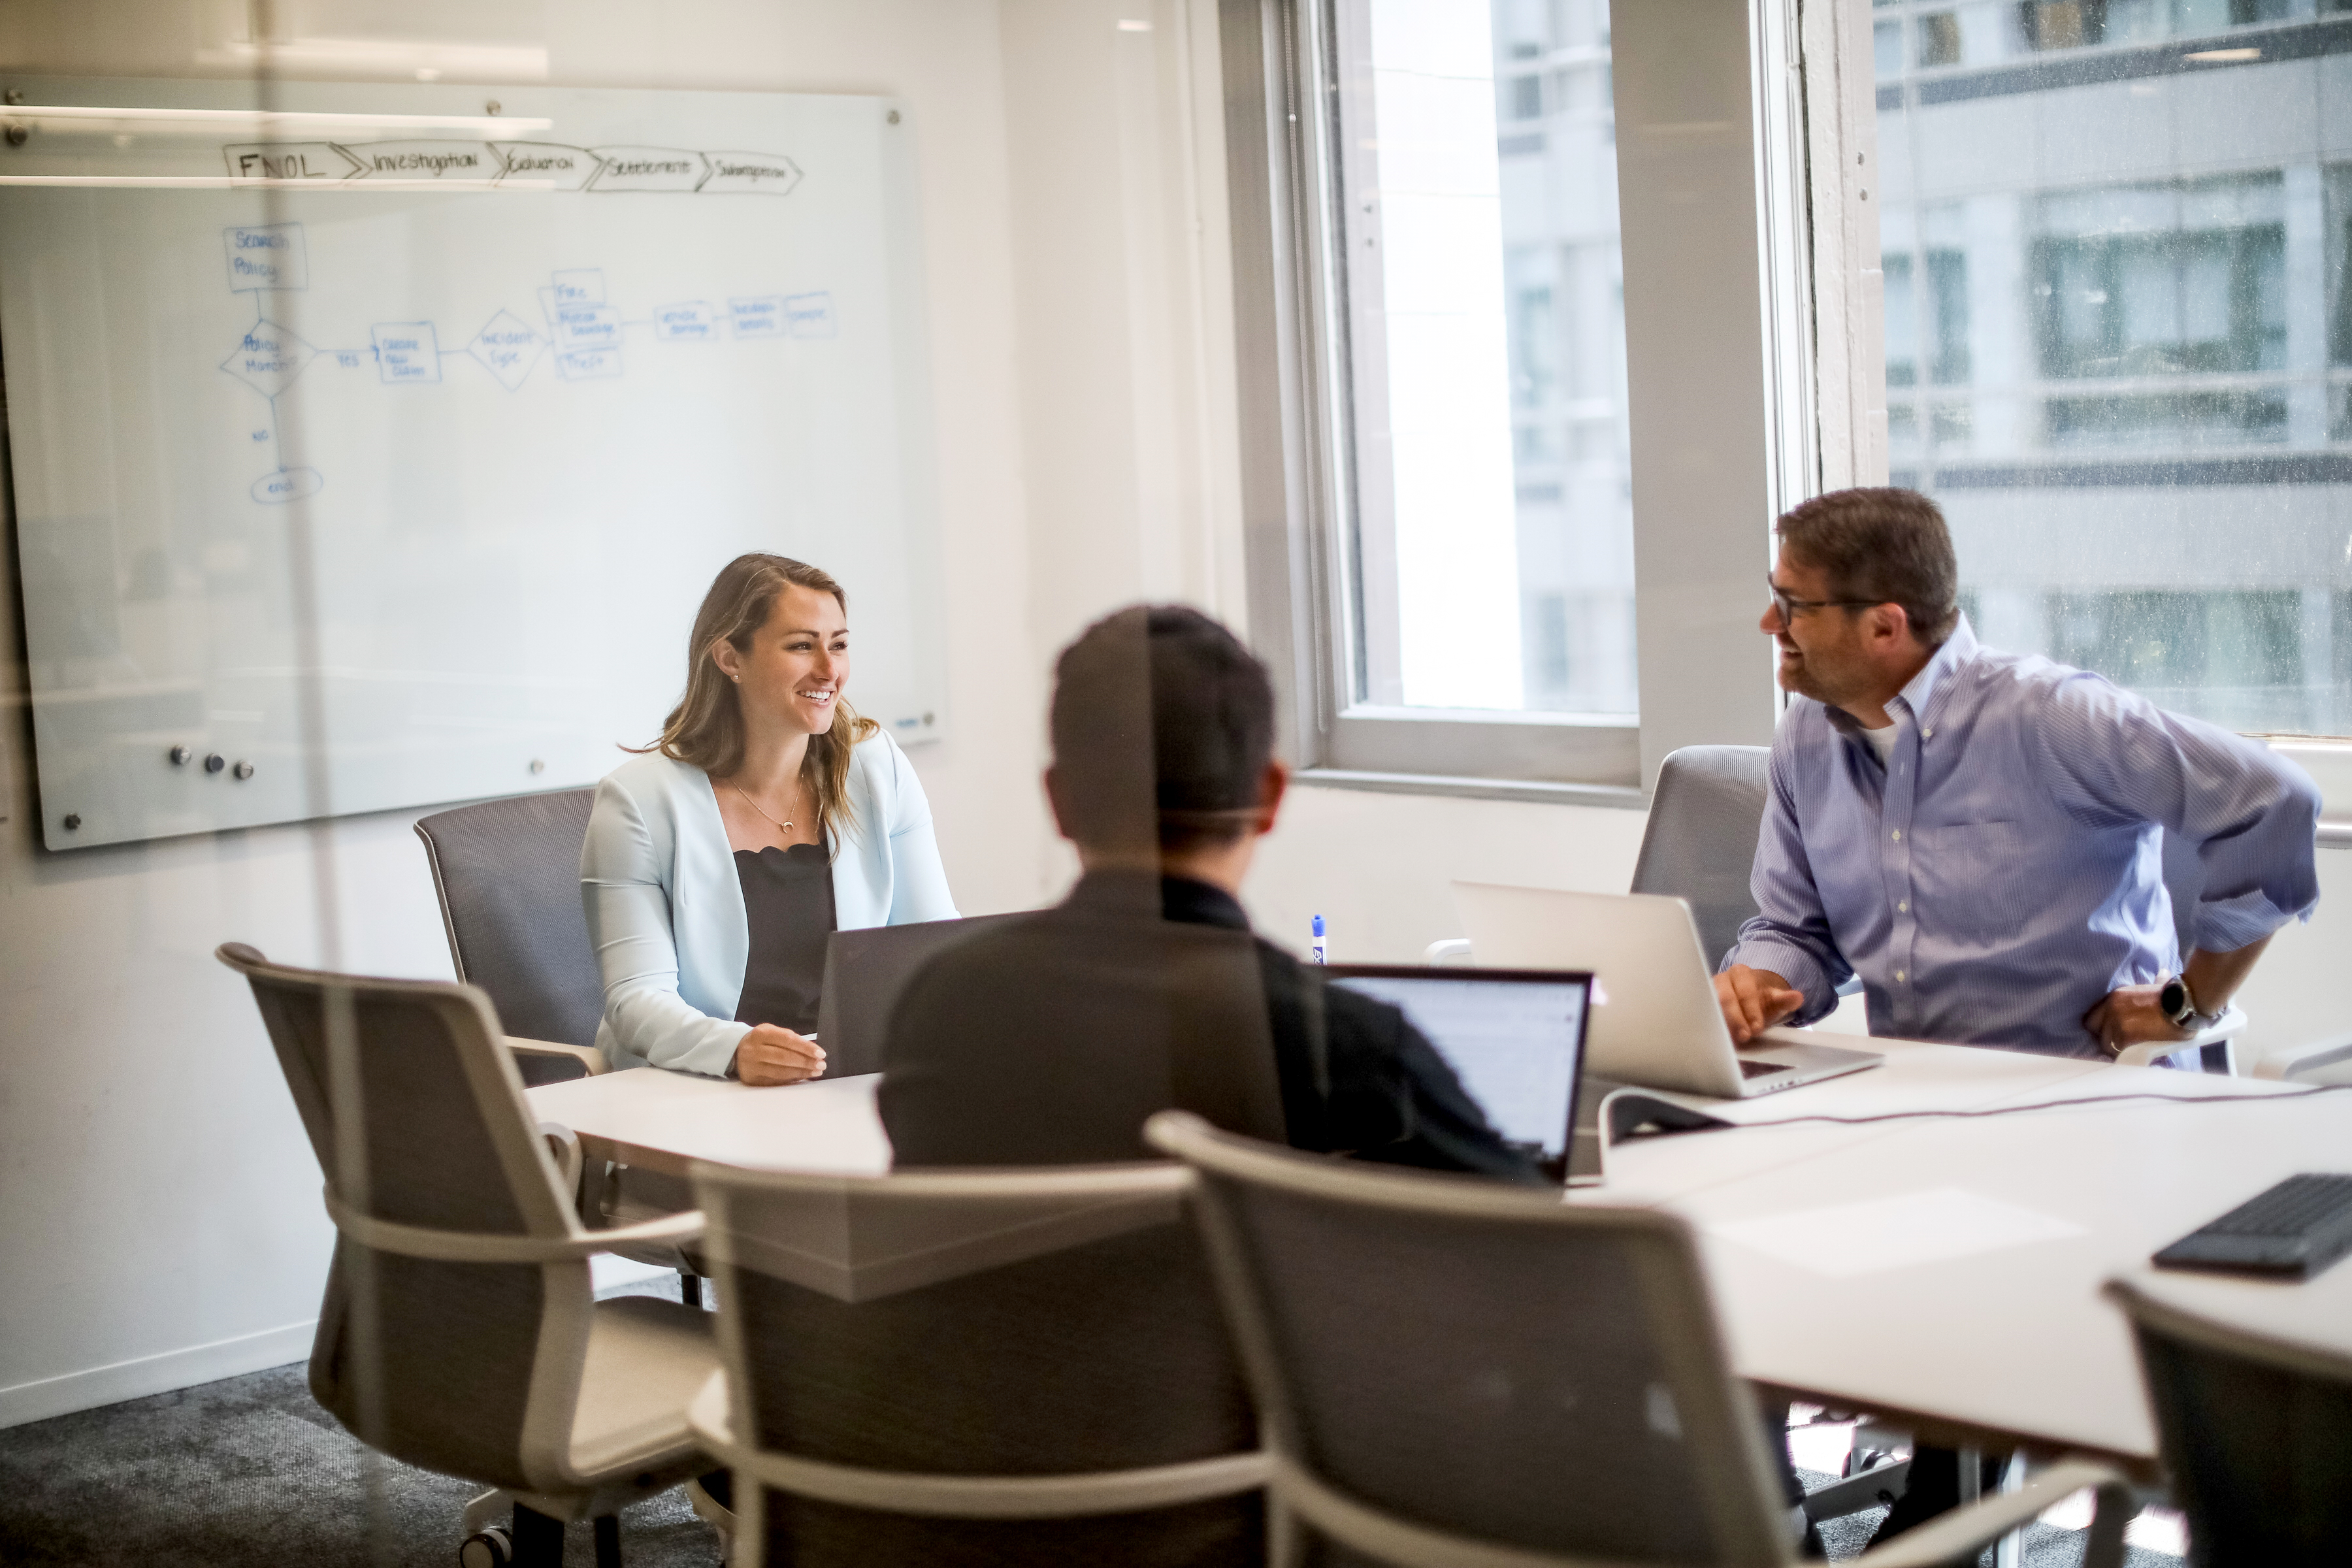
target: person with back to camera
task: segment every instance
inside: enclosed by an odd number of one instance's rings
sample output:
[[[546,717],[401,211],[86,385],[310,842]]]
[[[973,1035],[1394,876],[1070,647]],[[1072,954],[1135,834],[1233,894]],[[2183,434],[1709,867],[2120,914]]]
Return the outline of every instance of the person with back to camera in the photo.
[[[604,978],[605,1003],[596,1043],[614,1069],[651,1065],[767,1086],[820,1076],[825,1057],[813,1032],[831,931],[956,918],[921,785],[903,752],[874,721],[857,716],[842,695],[851,668],[845,594],[823,570],[775,554],[746,553],[728,564],[712,584],[692,626],[687,689],[656,742],[598,784],[580,868],[587,922]]]
[[[1076,848],[1084,873],[1063,904],[969,940],[936,956],[908,982],[889,1023],[878,1104],[899,1167],[1099,1163],[1159,1158],[1139,1135],[1147,1116],[1181,1101],[1219,1125],[1306,1150],[1391,1164],[1549,1185],[1534,1165],[1493,1130],[1437,1050],[1397,1008],[1341,987],[1326,987],[1314,969],[1254,935],[1237,895],[1260,840],[1274,828],[1290,776],[1274,752],[1274,697],[1265,667],[1223,626],[1190,607],[1138,605],[1095,623],[1058,658],[1049,724],[1054,756],[1045,784],[1056,826]],[[1273,1089],[1255,1127],[1218,1112],[1249,1110],[1250,1094],[1211,1080],[1255,1071]],[[1783,1489],[1792,1505],[1803,1496],[1781,1438],[1786,1411],[1765,1426]],[[1187,1024],[1224,1026],[1186,1070]],[[1228,939],[1227,963],[1190,966],[1207,935]],[[1229,1007],[1194,1011],[1202,986],[1221,984]],[[1155,988],[1154,963],[1182,966]]]
[[[1376,1161],[1537,1182],[1536,1169],[1496,1133],[1434,1048],[1393,1006],[1321,984],[1289,954],[1254,937],[1236,895],[1261,837],[1274,827],[1289,776],[1273,754],[1274,698],[1265,668],[1223,626],[1188,607],[1138,605],[1095,623],[1058,658],[1050,718],[1053,759],[1045,784],[1057,826],[1076,845],[1084,873],[1064,904],[965,942],[929,961],[907,984],[888,1027],[878,1106],[900,1166],[1085,1163],[1152,1158],[1140,1126],[1185,1079],[1184,1048],[1214,1032],[1214,1060],[1195,1060],[1192,1079],[1255,1077],[1266,1085],[1266,1136]],[[1239,1004],[1187,1034],[1202,988],[1224,985]],[[1214,1103],[1241,1105],[1247,1093],[1213,1082],[1204,1091]],[[1178,978],[1150,973],[1154,965],[1189,965]]]
[[[1809,1024],[1829,1013],[1850,973],[1865,984],[1872,1034],[2095,1058],[2147,1041],[2187,1041],[2221,1014],[2276,930],[2315,906],[2316,788],[2303,770],[2252,740],[2164,710],[2091,672],[1981,647],[1958,606],[1957,557],[1936,503],[1906,489],[1836,491],[1797,506],[1777,523],[1781,546],[1760,628],[1779,644],[1779,683],[1792,695],[1770,751],[1769,790],[1750,883],[1759,906],[1715,979],[1731,1037],[1742,1044],[1776,1023]],[[1881,1540],[1957,1504],[1959,1464],[1954,1451],[1921,1447]],[[2205,877],[2184,963],[2162,874],[2162,835],[2196,845]]]

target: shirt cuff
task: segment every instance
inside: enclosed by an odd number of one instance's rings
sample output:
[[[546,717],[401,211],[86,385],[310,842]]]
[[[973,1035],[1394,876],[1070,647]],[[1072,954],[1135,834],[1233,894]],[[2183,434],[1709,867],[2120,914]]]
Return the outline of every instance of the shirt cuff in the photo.
[[[1837,1005],[1836,983],[1815,955],[1801,944],[1769,936],[1748,938],[1737,944],[1723,961],[1723,970],[1738,963],[1780,974],[1806,997],[1802,1007],[1781,1023],[1786,1026],[1805,1026],[1829,1015]]]

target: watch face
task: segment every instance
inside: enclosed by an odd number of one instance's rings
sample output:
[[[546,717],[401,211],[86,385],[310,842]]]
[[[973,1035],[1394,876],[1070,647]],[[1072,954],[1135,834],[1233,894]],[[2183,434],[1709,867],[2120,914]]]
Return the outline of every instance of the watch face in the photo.
[[[2159,993],[2158,1002],[2159,1009],[2168,1016],[2176,1018],[2184,1011],[2187,1004],[2187,988],[2182,978],[2175,977],[2167,983]]]

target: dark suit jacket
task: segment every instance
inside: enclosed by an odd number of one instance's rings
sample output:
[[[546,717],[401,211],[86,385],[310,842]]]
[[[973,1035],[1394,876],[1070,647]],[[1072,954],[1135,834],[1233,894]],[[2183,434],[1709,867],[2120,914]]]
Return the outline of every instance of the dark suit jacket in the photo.
[[[1242,907],[1219,889],[1186,879],[1099,874],[1085,877],[1063,905],[959,944],[928,963],[907,985],[889,1028],[878,1102],[900,1166],[1078,1163],[1155,1157],[1140,1138],[1141,1122],[1158,1110],[1181,1106],[1231,1130],[1306,1149],[1420,1168],[1541,1181],[1531,1165],[1498,1138],[1435,1049],[1394,1007],[1310,978],[1291,956],[1252,936]]]

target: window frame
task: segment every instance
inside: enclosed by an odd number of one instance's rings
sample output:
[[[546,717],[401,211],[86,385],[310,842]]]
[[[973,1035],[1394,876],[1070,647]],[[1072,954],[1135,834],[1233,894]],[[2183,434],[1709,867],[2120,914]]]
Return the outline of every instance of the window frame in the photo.
[[[1842,72],[1800,70],[1803,42],[1843,54],[1835,8],[1795,0],[1640,0],[1612,14],[1633,491],[1639,716],[1387,708],[1354,700],[1366,641],[1358,614],[1381,615],[1381,597],[1350,591],[1379,547],[1352,526],[1356,494],[1349,333],[1335,175],[1345,170],[1336,119],[1343,81],[1330,52],[1344,0],[1219,0],[1231,201],[1244,515],[1253,641],[1276,669],[1285,745],[1306,784],[1642,807],[1664,755],[1685,743],[1769,743],[1780,709],[1757,578],[1771,565],[1771,520],[1806,495],[1885,474],[1885,395],[1854,382],[1855,349],[1875,352],[1875,223],[1845,222],[1842,238],[1867,237],[1869,268],[1832,263],[1830,320],[1817,309],[1808,167],[1874,133],[1869,70],[1860,72],[1858,116]],[[1822,351],[1837,358],[1823,397]],[[1856,34],[1868,61],[1867,8]]]
[[[1307,76],[1328,0],[1218,0],[1230,201],[1244,539],[1253,641],[1276,670],[1283,742],[1306,783],[1339,787],[1643,807],[1663,756],[1683,743],[1769,743],[1781,702],[1755,621],[1754,569],[1769,565],[1771,518],[1808,494],[1888,479],[1888,413],[1879,242],[1874,7],[1865,0],[1640,0],[1613,8],[1612,46],[1624,243],[1686,266],[1635,300],[1635,258],[1628,256],[1627,346],[1633,426],[1640,716],[1633,721],[1349,708],[1334,631],[1347,617],[1344,457],[1329,389],[1345,385],[1325,321],[1328,192],[1310,158],[1331,134]],[[1719,223],[1679,258],[1672,205],[1624,196],[1659,187],[1625,177],[1631,142],[1646,173],[1681,178],[1683,195],[1738,167],[1745,182],[1726,210],[1753,210],[1752,246],[1727,243]],[[1712,374],[1717,405],[1748,434],[1711,473],[1673,472],[1674,425],[1675,382]],[[1687,47],[1696,40],[1706,53],[1725,145],[1673,150],[1690,81],[1622,68],[1626,51]],[[2323,847],[2352,847],[2352,737],[2253,736],[2312,772],[2328,805],[2318,836]],[[1695,271],[1718,285],[1732,331],[1713,346],[1657,331],[1658,304]]]

